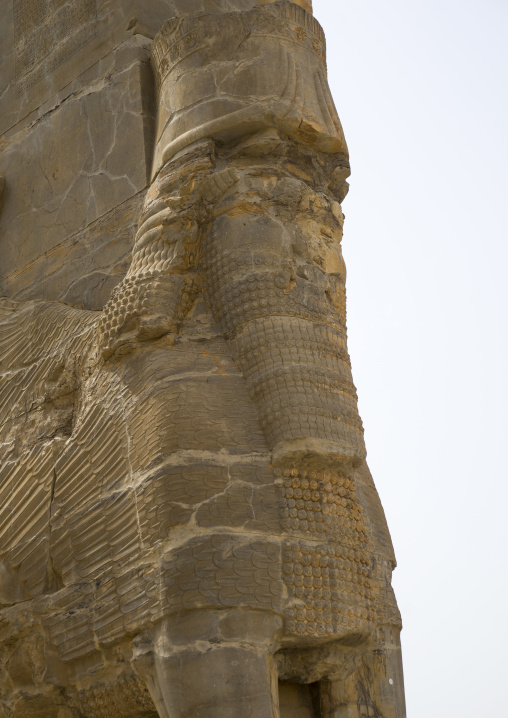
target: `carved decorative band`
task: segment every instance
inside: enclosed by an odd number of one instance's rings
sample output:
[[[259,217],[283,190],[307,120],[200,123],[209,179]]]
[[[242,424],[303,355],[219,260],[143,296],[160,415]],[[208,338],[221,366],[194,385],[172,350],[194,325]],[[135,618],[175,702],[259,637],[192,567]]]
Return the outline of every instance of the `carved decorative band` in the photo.
[[[322,44],[324,49],[326,49],[326,43],[324,31],[315,17],[296,4],[289,2],[284,2],[278,4],[272,5],[272,8],[277,8],[279,15],[285,19],[296,24],[312,33],[319,39]]]
[[[199,14],[182,19],[174,18],[167,21],[155,37],[152,46],[152,57],[157,82],[159,86],[170,71],[181,60],[202,48],[205,42],[213,41],[214,36],[220,43],[223,35],[219,27],[212,37],[210,33],[209,23],[212,17],[219,25],[235,19],[238,25],[244,27],[246,36],[270,37],[301,45],[316,54],[324,61],[326,57],[326,44],[324,32],[317,20],[302,8],[293,3],[284,1],[246,12],[227,13],[227,16]]]

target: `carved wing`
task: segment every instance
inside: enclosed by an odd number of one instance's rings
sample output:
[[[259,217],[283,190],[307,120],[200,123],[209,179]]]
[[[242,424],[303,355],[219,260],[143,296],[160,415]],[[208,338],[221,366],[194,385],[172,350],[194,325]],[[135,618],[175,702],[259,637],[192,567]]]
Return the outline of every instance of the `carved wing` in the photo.
[[[76,380],[72,357],[81,355],[80,345],[86,342],[94,325],[95,313],[81,312],[55,303],[33,302],[16,302],[1,298],[0,303],[0,594],[0,604],[8,605],[50,590],[53,580],[49,564],[50,516],[55,477],[54,469],[56,458],[72,429]]]

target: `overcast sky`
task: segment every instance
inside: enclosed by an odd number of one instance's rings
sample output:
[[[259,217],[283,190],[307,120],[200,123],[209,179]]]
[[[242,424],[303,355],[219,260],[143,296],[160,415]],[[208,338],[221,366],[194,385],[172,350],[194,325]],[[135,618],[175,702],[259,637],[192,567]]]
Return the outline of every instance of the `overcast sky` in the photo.
[[[366,437],[369,463],[385,508],[399,564],[393,579],[404,622],[403,650],[408,718],[487,718],[507,715],[508,499],[507,479],[508,381],[507,283],[508,261],[506,208],[508,193],[508,1],[499,0],[314,0],[314,13],[327,35],[329,79],[349,146],[352,166],[351,189],[343,207],[346,216],[344,253],[348,269],[348,317],[350,350]]]

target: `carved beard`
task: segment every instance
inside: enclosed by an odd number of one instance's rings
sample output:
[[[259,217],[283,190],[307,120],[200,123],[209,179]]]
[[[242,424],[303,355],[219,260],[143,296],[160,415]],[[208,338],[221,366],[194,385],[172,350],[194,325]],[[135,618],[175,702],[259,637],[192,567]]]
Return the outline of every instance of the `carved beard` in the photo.
[[[112,299],[113,313],[107,309],[103,323],[110,335],[124,335],[117,343],[127,343],[133,326],[138,341],[177,331],[202,286],[211,311],[245,379],[276,465],[285,466],[296,461],[310,469],[336,468],[353,469],[366,457],[347,347],[346,324],[345,268],[340,247],[343,217],[340,206],[330,189],[337,161],[345,158],[303,149],[271,129],[223,149],[208,140],[195,144],[177,161],[169,161],[158,175],[148,195],[129,273]],[[317,156],[323,166],[315,168]],[[122,307],[133,304],[130,313]]]
[[[277,148],[282,157],[258,158],[249,169],[241,169],[241,146],[230,160],[237,173],[237,180],[218,201],[213,210],[210,226],[203,243],[203,261],[207,297],[214,316],[231,345],[232,352],[246,380],[276,465],[284,467],[297,461],[300,466],[318,469],[339,465],[352,468],[365,458],[362,428],[346,345],[345,307],[345,271],[340,248],[342,212],[333,197],[315,189],[319,184],[319,175],[306,184],[299,178],[292,162],[295,149],[292,144],[281,140]],[[303,174],[307,170],[305,156],[302,152],[299,165]],[[257,141],[263,147],[263,136]],[[255,139],[248,148],[251,153]]]
[[[282,572],[290,597],[287,626],[290,633],[313,635],[338,635],[356,630],[363,632],[376,617],[370,575],[372,548],[363,519],[363,510],[355,494],[354,471],[365,458],[362,427],[346,344],[345,307],[345,270],[340,248],[343,216],[340,207],[326,186],[326,170],[334,161],[324,156],[322,168],[314,171],[306,151],[273,134],[247,140],[229,153],[227,173],[235,168],[236,180],[215,203],[208,231],[203,239],[203,267],[206,295],[211,309],[244,376],[272,455],[279,495],[279,513],[283,531],[287,536]],[[349,565],[351,581],[340,584],[325,576],[343,574]],[[304,601],[306,607],[299,622],[291,599]],[[322,587],[328,600],[321,614]],[[250,167],[245,169],[245,154],[248,147]],[[260,151],[268,145],[271,150],[268,157]],[[315,566],[310,574],[307,562]]]

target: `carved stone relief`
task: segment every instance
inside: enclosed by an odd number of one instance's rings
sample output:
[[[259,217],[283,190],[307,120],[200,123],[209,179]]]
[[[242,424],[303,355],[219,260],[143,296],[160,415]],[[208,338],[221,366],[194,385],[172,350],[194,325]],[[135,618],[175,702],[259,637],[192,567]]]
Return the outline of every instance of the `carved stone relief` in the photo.
[[[78,155],[86,187],[76,190],[74,176],[53,202],[58,213],[74,190],[81,201],[53,248],[26,241],[27,263],[13,257],[0,306],[0,716],[57,718],[119,716],[288,718],[292,716],[405,718],[399,635],[401,623],[390,580],[395,559],[383,511],[369,471],[347,347],[345,269],[341,248],[349,161],[342,128],[327,84],[324,35],[307,2],[278,2],[166,3],[167,15],[151,46],[157,114],[153,124],[152,95],[145,57],[149,41],[136,35],[111,51],[116,63],[109,78],[92,68],[87,86],[52,109],[48,121],[65,130],[64,116],[97,105],[97,124],[115,92],[115,126],[106,142],[101,126],[88,120],[86,141],[79,133],[73,157],[51,158],[55,172],[64,171]],[[4,138],[8,156],[3,227],[14,227],[16,194],[9,195],[9,170],[26,137],[40,137],[43,158],[48,128],[36,123]],[[79,247],[71,279],[58,279],[69,265],[68,246]],[[48,200],[31,213],[35,228],[44,224],[39,210]],[[47,258],[63,246],[60,263]],[[117,192],[119,177],[128,189]]]

